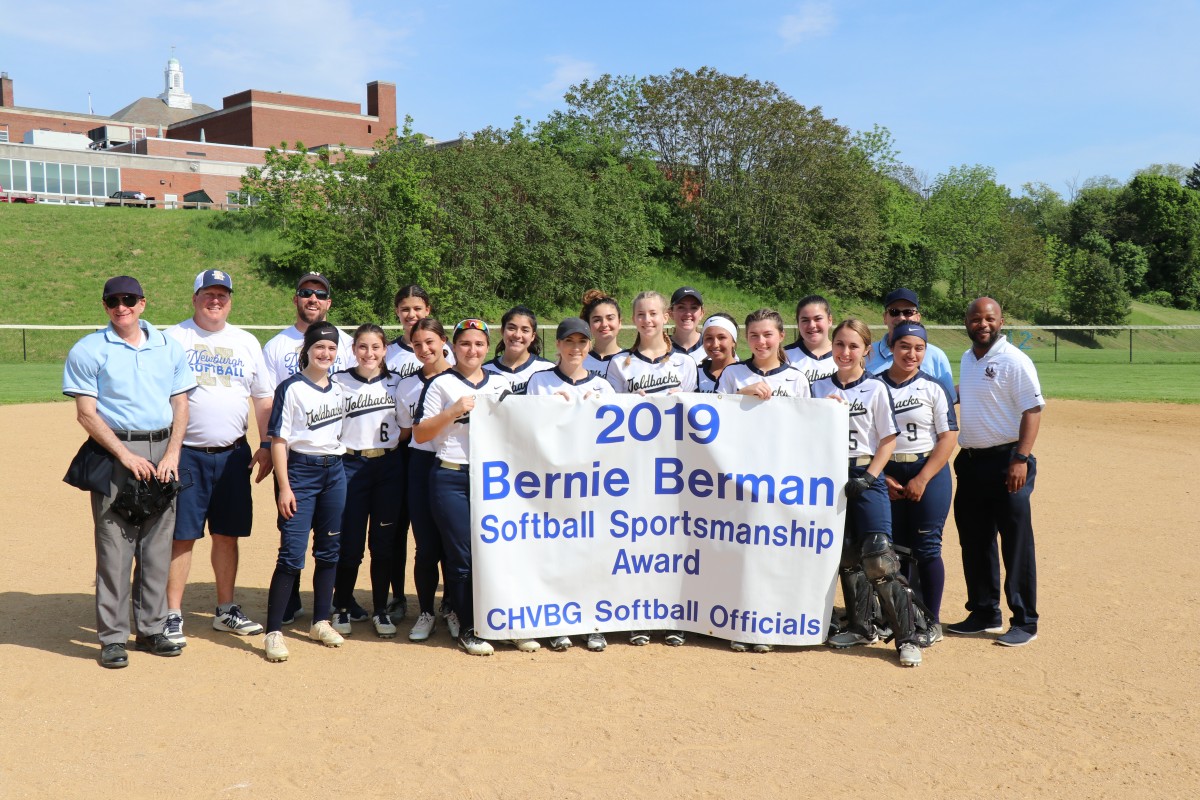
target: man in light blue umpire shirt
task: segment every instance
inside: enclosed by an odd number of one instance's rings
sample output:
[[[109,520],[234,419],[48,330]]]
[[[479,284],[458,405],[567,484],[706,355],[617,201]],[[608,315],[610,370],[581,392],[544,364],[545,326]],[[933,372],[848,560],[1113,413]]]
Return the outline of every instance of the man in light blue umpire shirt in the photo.
[[[904,322],[922,322],[917,293],[905,288],[897,288],[884,298],[884,320],[888,332],[870,346],[865,369],[872,374],[879,374],[887,370],[893,362],[893,356],[887,343],[896,326]],[[929,342],[921,369],[945,388],[952,403],[957,402],[957,392],[950,362],[945,352]]]
[[[97,631],[101,646],[100,664],[110,669],[127,666],[126,647],[130,633],[130,606],[132,601],[137,648],[161,656],[178,656],[182,649],[162,635],[166,611],[166,589],[175,517],[174,503],[160,515],[141,524],[130,523],[110,508],[128,478],[168,480],[177,476],[181,447],[188,420],[188,393],[197,386],[180,345],[141,319],[147,300],[137,279],[120,275],[107,281],[101,297],[111,324],[74,344],[64,368],[63,393],[75,399],[77,420],[91,438],[115,458],[109,492],[90,492],[96,552],[96,599]],[[132,588],[129,578],[136,558]]]

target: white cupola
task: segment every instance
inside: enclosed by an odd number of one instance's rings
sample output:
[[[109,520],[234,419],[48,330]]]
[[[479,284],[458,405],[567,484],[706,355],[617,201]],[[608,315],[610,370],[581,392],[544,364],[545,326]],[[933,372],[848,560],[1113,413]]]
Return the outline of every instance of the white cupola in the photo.
[[[157,97],[162,100],[171,108],[186,109],[190,110],[192,106],[192,97],[184,91],[183,72],[179,60],[171,56],[164,71],[165,85],[165,91]]]

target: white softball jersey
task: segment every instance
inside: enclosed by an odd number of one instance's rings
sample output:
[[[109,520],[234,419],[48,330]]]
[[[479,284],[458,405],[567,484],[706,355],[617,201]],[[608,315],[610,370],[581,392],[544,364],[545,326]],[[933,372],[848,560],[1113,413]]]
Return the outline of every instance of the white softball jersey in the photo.
[[[396,447],[399,441],[401,427],[397,418],[397,404],[399,377],[389,371],[383,371],[373,379],[365,380],[354,368],[333,374],[332,380],[340,386],[344,395],[345,415],[342,425],[341,441],[346,448],[354,450],[389,449]]]
[[[551,369],[538,372],[530,377],[525,394],[530,396],[539,395],[550,395],[563,392],[576,399],[581,399],[586,395],[611,395],[615,393],[612,387],[604,377],[590,372],[586,377],[578,381],[574,381],[568,377],[556,366]]]
[[[318,387],[300,372],[286,379],[276,388],[268,431],[270,436],[286,439],[290,450],[310,455],[341,455],[346,450],[340,439],[344,412],[344,394],[339,384],[331,379],[325,388]]]
[[[282,331],[265,344],[262,349],[265,363],[274,385],[277,386],[287,378],[299,372],[299,357],[303,344],[304,334],[293,325]],[[329,375],[355,366],[357,362],[353,354],[353,339],[339,328],[339,340],[337,353]]]
[[[593,372],[601,377],[606,377],[609,366],[613,358],[621,354],[618,353],[606,356],[602,356],[589,352],[585,357],[583,365],[589,372]]]
[[[459,398],[470,395],[498,395],[510,390],[510,382],[505,376],[484,370],[482,378],[478,384],[470,382],[456,370],[449,370],[432,378],[423,390],[414,419],[414,424],[438,414],[455,403]],[[469,451],[470,415],[467,414],[451,422],[433,439],[437,456],[441,460],[458,464],[469,464]]]
[[[719,376],[714,376],[711,371],[711,360],[707,359],[698,366],[697,379],[697,391],[703,393],[716,393],[718,390]]]
[[[704,361],[707,357],[707,352],[703,349],[702,338],[690,348],[684,348],[672,342],[672,349],[676,352],[684,354],[692,358],[698,365]]]
[[[899,431],[894,452],[900,454],[919,454],[931,452],[939,435],[948,431],[959,430],[953,406],[943,386],[925,373],[918,371],[914,377],[901,383],[894,383],[886,372],[878,377],[889,387]]]
[[[554,363],[543,358],[529,354],[526,360],[518,366],[511,368],[503,365],[500,355],[482,365],[484,370],[507,378],[511,385],[511,391],[515,394],[522,395],[526,393],[526,387],[532,375],[555,368]]]
[[[836,375],[831,375],[812,384],[812,396],[816,398],[839,397],[848,404],[850,426],[848,458],[874,455],[882,439],[899,432],[888,388],[878,377],[865,373],[862,377],[844,386],[838,382]]]
[[[745,387],[764,381],[770,388],[773,396],[808,398],[812,396],[808,379],[803,372],[789,364],[784,364],[772,370],[762,372],[750,362],[740,362],[728,366],[722,371],[717,391],[726,394],[735,394]]]
[[[821,379],[836,373],[836,366],[832,358],[832,351],[820,356],[814,356],[800,339],[792,344],[785,347],[785,353],[790,364],[803,372],[811,384]]]
[[[421,371],[424,365],[416,356],[411,346],[398,338],[386,347],[385,362],[388,369],[403,379]],[[443,347],[443,353],[450,365],[454,365],[455,361],[451,347],[447,343]]]
[[[606,378],[617,393],[662,393],[674,390],[693,392],[697,390],[697,364],[691,357],[673,349],[657,359],[650,359],[638,351],[625,350],[615,355],[610,361]]]
[[[403,428],[412,428],[414,424],[414,418],[418,409],[421,397],[425,387],[433,378],[425,378],[420,372],[416,372],[401,380],[398,385],[396,409],[398,424]],[[436,441],[421,443],[410,437],[408,446],[413,449],[429,452],[436,452]]]
[[[251,333],[235,326],[226,324],[220,331],[211,332],[199,327],[191,318],[167,329],[165,333],[181,344],[198,387],[189,396],[189,419],[183,444],[193,447],[227,447],[246,434],[249,410],[248,399],[272,397],[275,384],[268,373],[258,341]]]
[[[965,448],[987,448],[1018,441],[1021,417],[1026,410],[1045,406],[1036,369],[1030,357],[1002,337],[982,358],[977,359],[970,348],[961,359],[959,384],[960,424],[959,445]]]

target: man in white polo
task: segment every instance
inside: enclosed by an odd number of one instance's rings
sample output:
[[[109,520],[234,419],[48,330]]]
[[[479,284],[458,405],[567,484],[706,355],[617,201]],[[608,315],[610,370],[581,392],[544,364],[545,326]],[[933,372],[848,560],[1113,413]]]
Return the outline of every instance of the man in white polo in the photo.
[[[250,535],[253,515],[249,472],[257,464],[257,483],[271,472],[270,448],[247,442],[249,402],[253,404],[259,432],[265,432],[270,414],[274,387],[265,365],[257,339],[248,332],[227,323],[232,307],[232,278],[221,270],[207,270],[196,276],[193,286],[193,316],[165,331],[182,346],[198,387],[189,397],[189,416],[179,467],[187,489],[179,495],[167,592],[168,610],[163,634],[181,647],[187,643],[183,631],[182,601],[190,570],[195,542],[204,537],[206,521],[211,537],[211,560],[216,584],[217,604],[212,626],[217,630],[246,635],[262,633],[263,626],[247,618],[233,598],[239,557],[239,539]]]
[[[957,480],[954,515],[959,534],[967,596],[967,619],[946,627],[949,632],[962,635],[1001,632],[1000,589],[1000,556],[1004,566],[1004,593],[1011,615],[1011,627],[995,641],[1005,646],[1023,646],[1037,637],[1035,552],[1030,500],[1037,472],[1033,451],[1045,403],[1035,367],[1027,355],[1008,342],[1002,331],[1004,320],[999,302],[984,296],[969,304],[965,324],[973,346],[963,354],[960,371],[959,452],[954,463]],[[1000,553],[995,541],[999,531]]]

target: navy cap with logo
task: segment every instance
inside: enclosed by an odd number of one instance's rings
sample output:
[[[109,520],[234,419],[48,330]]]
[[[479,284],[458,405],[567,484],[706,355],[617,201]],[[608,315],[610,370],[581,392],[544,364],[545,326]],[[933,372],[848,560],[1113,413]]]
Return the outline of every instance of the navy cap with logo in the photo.
[[[889,341],[889,345],[893,347],[897,341],[906,336],[915,336],[927,342],[928,341],[926,328],[919,323],[911,322],[905,322],[896,326],[891,335]]]
[[[689,287],[681,287],[673,293],[671,300],[671,305],[677,304],[684,299],[688,297],[694,298],[703,307],[703,300],[701,295],[695,288]]]
[[[214,286],[222,286],[226,288],[231,292],[233,290],[231,277],[225,272],[218,270],[207,270],[197,275],[194,282],[193,289],[193,294],[198,293],[202,289]]]
[[[144,297],[144,293],[140,284],[135,278],[128,276],[117,276],[110,279],[105,283],[102,296],[102,299],[112,296],[126,294],[134,295],[138,297]]]
[[[558,325],[556,333],[556,340],[564,340],[574,334],[579,334],[591,341],[593,337],[589,325],[581,319],[577,317],[571,317],[565,319]]]
[[[915,307],[919,308],[918,298],[916,293],[906,288],[898,288],[886,295],[883,302],[885,308],[898,301],[906,301],[912,303]]]
[[[316,282],[322,284],[327,292],[331,292],[331,287],[327,278],[319,273],[307,273],[298,282],[296,287],[298,291],[305,283],[312,282]]]

